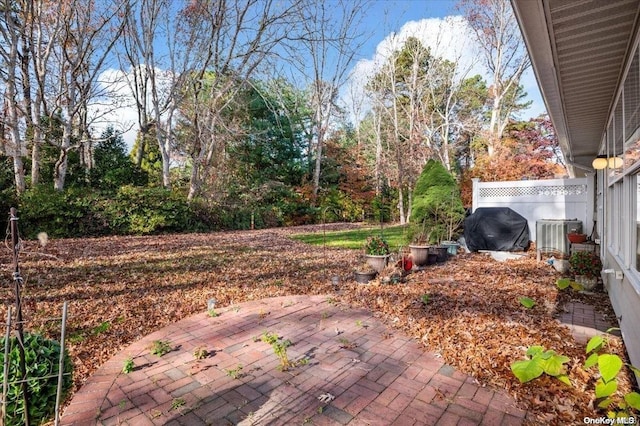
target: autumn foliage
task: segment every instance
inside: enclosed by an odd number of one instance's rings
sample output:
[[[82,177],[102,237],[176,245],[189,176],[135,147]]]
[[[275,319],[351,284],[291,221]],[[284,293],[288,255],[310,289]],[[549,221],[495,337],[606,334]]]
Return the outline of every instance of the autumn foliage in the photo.
[[[496,148],[494,154],[490,156],[485,150],[479,149],[472,168],[464,171],[461,177],[461,186],[463,201],[466,206],[471,206],[471,178],[480,178],[481,182],[549,179],[566,176],[567,172],[559,149],[558,142],[549,119],[541,117],[527,122],[521,122],[511,123],[500,143]]]

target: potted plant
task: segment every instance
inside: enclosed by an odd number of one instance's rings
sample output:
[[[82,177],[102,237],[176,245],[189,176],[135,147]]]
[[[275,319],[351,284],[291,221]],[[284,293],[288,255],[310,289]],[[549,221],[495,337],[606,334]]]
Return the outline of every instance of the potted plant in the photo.
[[[356,282],[365,284],[374,279],[378,273],[368,262],[363,262],[355,268],[355,278]]]
[[[381,236],[369,236],[364,245],[365,256],[367,262],[375,271],[380,272],[386,267],[390,252],[388,242]]]
[[[419,229],[415,227],[410,230],[410,242],[409,247],[413,263],[418,269],[429,265],[435,264],[437,260],[437,254],[430,251],[432,246],[431,241],[431,231],[426,231],[426,221],[423,221],[422,225]]]
[[[572,254],[569,259],[570,270],[574,277],[575,281],[582,285],[587,290],[591,290],[595,287],[602,268],[602,263],[599,257],[595,252],[585,251],[579,251]]]

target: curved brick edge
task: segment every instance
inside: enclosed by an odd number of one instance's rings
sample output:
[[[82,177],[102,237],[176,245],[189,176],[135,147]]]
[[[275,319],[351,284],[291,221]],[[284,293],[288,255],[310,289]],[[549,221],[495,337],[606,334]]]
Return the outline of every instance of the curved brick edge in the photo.
[[[523,423],[527,413],[517,407],[513,399],[503,392],[478,386],[473,379],[446,365],[432,353],[425,352],[416,341],[385,326],[368,311],[339,306],[328,296],[285,296],[244,303],[218,310],[220,316],[213,318],[204,312],[183,320],[147,336],[119,353],[102,366],[75,395],[63,414],[61,425],[110,425],[114,424],[145,425],[273,424],[361,424],[514,425]],[[286,351],[291,361],[306,359],[306,363],[286,372],[276,369],[280,363],[270,346],[258,338],[268,330],[294,343]],[[149,348],[154,340],[167,340],[174,349],[162,357],[151,355]],[[133,358],[136,368],[129,374],[122,373],[123,363],[129,357]],[[211,355],[199,361],[193,355],[195,348],[205,348]],[[240,377],[234,379],[230,373],[242,366]]]

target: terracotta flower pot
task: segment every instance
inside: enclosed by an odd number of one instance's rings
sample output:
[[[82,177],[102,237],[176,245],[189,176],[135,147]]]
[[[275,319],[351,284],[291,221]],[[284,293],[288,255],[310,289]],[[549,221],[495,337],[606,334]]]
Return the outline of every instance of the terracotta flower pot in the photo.
[[[569,233],[568,232],[567,237],[571,243],[581,243],[586,242],[587,238],[586,234],[573,233]]]

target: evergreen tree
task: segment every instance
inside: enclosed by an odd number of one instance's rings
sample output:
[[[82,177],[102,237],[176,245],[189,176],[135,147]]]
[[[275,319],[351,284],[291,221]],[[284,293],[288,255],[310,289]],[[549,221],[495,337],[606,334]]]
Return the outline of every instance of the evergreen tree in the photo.
[[[136,167],[130,159],[126,151],[126,145],[121,135],[110,126],[102,134],[99,142],[95,145],[94,152],[94,166],[90,172],[90,182],[92,187],[107,190],[113,190],[125,185],[132,185],[137,186],[146,185],[148,179],[146,173]]]

